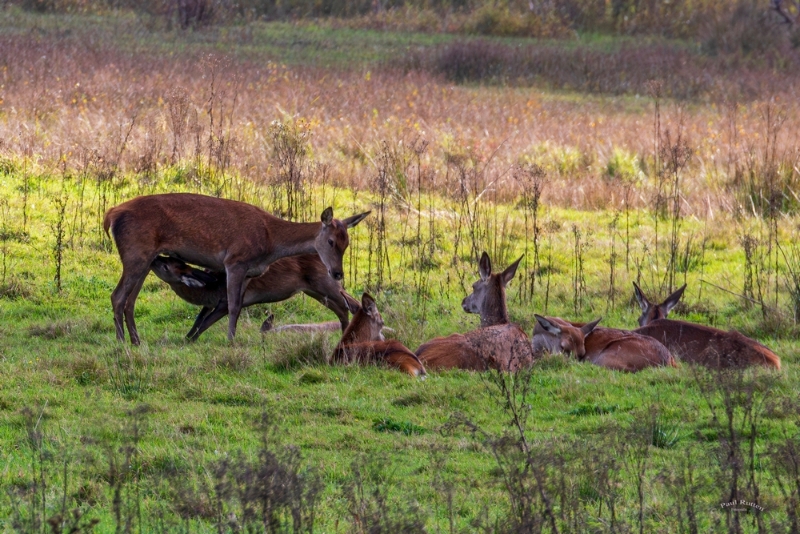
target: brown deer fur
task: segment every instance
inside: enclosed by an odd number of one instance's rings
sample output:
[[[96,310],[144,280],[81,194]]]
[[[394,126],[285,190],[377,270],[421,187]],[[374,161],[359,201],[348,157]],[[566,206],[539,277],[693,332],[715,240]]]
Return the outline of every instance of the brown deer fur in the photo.
[[[416,355],[397,340],[385,340],[382,332],[384,324],[374,300],[368,293],[364,293],[360,303],[345,292],[340,291],[353,316],[340,341],[335,348],[331,360],[334,364],[383,364],[395,367],[413,376],[418,376],[422,377],[426,375],[425,368]]]
[[[340,320],[335,326],[343,331],[349,323],[348,309],[340,293],[341,284],[329,276],[326,268],[317,254],[304,254],[283,258],[272,263],[263,275],[249,279],[242,301],[242,307],[263,303],[279,302],[287,299],[299,292],[303,292],[334,312]],[[202,307],[187,337],[194,341],[207,329],[228,313],[225,273],[209,273],[192,267],[177,259],[160,256],[150,265],[155,275],[167,283],[179,297],[188,302]],[[271,321],[265,321],[261,331],[290,329],[285,327],[272,328]],[[318,326],[310,330],[321,330]],[[324,323],[327,331],[328,324]]]
[[[558,317],[545,317],[535,314],[536,322],[533,333],[533,351],[538,356],[545,352],[552,353],[564,353],[571,354],[580,360],[584,359],[586,355],[585,339],[602,319],[580,326],[574,326],[570,323]]]
[[[651,337],[620,329],[597,327],[584,338],[585,352],[584,360],[600,366],[615,370],[632,372],[636,372],[648,367],[669,366],[673,367],[677,366],[673,357],[664,345]],[[584,323],[570,322],[573,326],[582,327]]]
[[[360,222],[369,212],[341,221],[334,219],[331,207],[323,211],[321,223],[293,223],[279,219],[254,206],[241,202],[187,193],[173,193],[138,197],[110,209],[105,216],[103,228],[113,236],[123,265],[122,276],[111,297],[117,338],[124,341],[123,314],[132,343],[139,344],[139,338],[134,319],[135,300],[154,259],[162,254],[215,271],[225,271],[227,276],[227,301],[229,312],[228,338],[233,339],[241,309],[246,279],[261,275],[271,263],[283,257],[317,252],[333,278],[340,280],[343,276],[342,257],[349,243],[347,228]]]
[[[780,369],[781,365],[780,358],[765,346],[735,331],[726,332],[715,328],[666,318],[670,310],[676,305],[683,293],[685,285],[658,305],[652,304],[634,282],[634,294],[643,311],[639,321],[640,327],[633,332],[654,338],[666,346],[670,352],[682,360],[715,368],[738,368],[757,365]]]
[[[529,337],[518,326],[509,323],[505,292],[505,287],[514,276],[521,257],[501,273],[492,274],[490,257],[484,251],[479,262],[480,279],[473,284],[473,292],[462,301],[462,308],[469,313],[479,313],[481,317],[481,328],[464,334],[453,334],[447,337],[435,338],[423,344],[417,349],[416,354],[427,367],[442,369],[455,368],[482,371],[490,368],[505,371],[513,371],[529,366],[533,363],[533,353]]]

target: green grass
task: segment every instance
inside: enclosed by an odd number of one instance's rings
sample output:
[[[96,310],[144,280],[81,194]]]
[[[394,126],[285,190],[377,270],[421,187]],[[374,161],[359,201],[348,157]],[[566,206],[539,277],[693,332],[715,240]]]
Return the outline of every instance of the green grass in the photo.
[[[224,320],[191,345],[183,340],[196,312],[156,279],[148,279],[137,303],[136,318],[144,343],[137,349],[115,342],[109,296],[119,276],[119,258],[96,227],[97,194],[87,182],[83,229],[76,223],[68,230],[62,293],[56,293],[53,281],[52,194],[66,186],[73,218],[79,182],[46,177],[39,180],[31,199],[27,238],[6,240],[5,260],[11,267],[4,283],[17,283],[26,296],[0,298],[0,351],[3,369],[0,381],[0,447],[4,452],[1,485],[24,489],[31,484],[33,450],[27,441],[26,416],[46,437],[46,449],[54,455],[41,460],[52,480],[60,480],[60,462],[67,461],[69,495],[79,495],[87,514],[100,519],[99,531],[110,531],[115,524],[108,458],[121,458],[137,426],[136,459],[125,498],[139,502],[150,525],[160,513],[175,518],[175,473],[182,480],[203,480],[220,458],[253,457],[261,444],[256,422],[265,411],[277,422],[276,447],[298,446],[304,468],[314,469],[325,483],[317,523],[322,532],[332,531],[337,522],[349,521],[342,495],[352,478],[354,460],[377,457],[395,503],[418,502],[432,531],[448,523],[441,494],[431,488],[442,476],[453,486],[459,501],[455,523],[465,530],[488,502],[494,515],[503,511],[504,495],[496,462],[483,440],[451,422],[457,413],[493,436],[506,432],[509,419],[495,388],[478,374],[465,372],[432,373],[424,382],[388,369],[328,366],[322,362],[339,338],[335,333],[310,338],[296,334],[260,336],[263,305],[247,309],[241,317],[235,345],[226,342]],[[527,435],[537,442],[572,440],[590,444],[612,432],[625,433],[655,409],[661,414],[646,439],[652,442],[650,473],[670,469],[692,450],[708,459],[719,434],[691,369],[650,369],[637,374],[616,373],[556,356],[546,359],[534,368]],[[585,319],[604,314],[603,325],[633,327],[638,311],[628,302],[628,283],[621,283],[614,308],[606,298],[608,226],[613,214],[547,209],[547,219],[558,222],[546,239],[553,258],[548,314]],[[406,215],[390,210],[391,263],[395,268],[387,290],[376,293],[385,321],[411,349],[430,337],[477,327],[477,319],[460,311],[461,289],[456,270],[465,269],[467,286],[478,276],[469,259],[449,267],[451,240],[443,239],[430,287],[439,288],[416,299],[413,272],[400,273],[411,260],[396,241]],[[719,243],[706,252],[702,277],[723,284],[740,270],[739,252],[728,245],[733,227],[717,227],[713,235]],[[759,319],[757,310],[745,310],[729,295],[703,288],[702,307],[711,312],[718,326],[743,327]],[[775,400],[793,398],[798,378],[796,338],[761,338],[782,356],[784,366],[768,396]],[[585,267],[588,290],[576,316],[573,309],[571,243],[573,223],[591,234]],[[329,312],[308,298],[300,297],[267,307],[276,314],[277,323],[330,320]],[[757,445],[761,454],[794,429],[792,415],[769,412],[761,425]],[[346,285],[353,294],[361,292],[368,269],[367,226],[354,229],[352,245],[359,274]],[[508,286],[512,317],[530,331],[533,311],[544,311],[541,287],[531,305],[518,300],[519,276]],[[21,211],[18,174],[3,176],[0,197],[8,199],[12,214]],[[701,264],[689,271],[690,289],[685,300],[697,304]],[[651,217],[634,213],[636,240],[649,236]],[[521,254],[519,236],[507,235],[510,259]],[[5,220],[11,236],[22,235],[19,216]],[[27,510],[26,501],[3,500],[4,511]],[[710,488],[701,498],[712,508],[721,496]],[[353,202],[343,192],[334,208],[340,214]],[[446,470],[435,466],[436,451],[446,451]],[[195,531],[211,531],[209,519],[193,521]],[[119,201],[136,193],[123,186],[114,192]],[[520,217],[512,206],[497,205],[500,213]],[[633,276],[620,261],[618,275],[622,281]],[[704,231],[696,222],[686,221],[686,232]],[[585,495],[602,495],[602,490],[586,484]],[[765,492],[777,499],[777,491],[765,478]],[[708,316],[689,314],[700,322]]]
[[[224,461],[253,465],[271,453],[283,461],[288,446],[300,451],[299,471],[316,474],[322,482],[317,532],[355,531],[349,491],[363,474],[367,499],[386,493],[387,510],[408,515],[418,506],[429,531],[473,531],[485,508],[488,523],[506,516],[510,499],[502,477],[520,449],[517,442],[498,460],[498,436],[514,435],[505,400],[488,377],[466,372],[431,373],[424,382],[385,368],[326,365],[339,335],[259,334],[264,311],[274,312],[277,324],[332,320],[330,312],[305,296],[243,311],[235,344],[228,343],[223,320],[193,344],[183,339],[197,312],[152,276],[145,282],[135,313],[143,345],[135,348],[116,342],[109,297],[121,273],[119,257],[100,227],[103,210],[138,194],[185,190],[211,194],[218,184],[204,183],[198,188],[178,177],[194,163],[160,168],[147,184],[133,174],[121,174],[105,189],[98,189],[96,175],[63,175],[20,154],[4,154],[0,161],[0,491],[0,531],[14,531],[14,521],[57,514],[66,486],[67,502],[100,521],[97,532],[116,531],[114,491],[120,490],[124,517],[142,516],[141,531],[179,530],[214,533],[207,492]],[[569,461],[547,465],[552,472],[563,472],[597,532],[607,527],[609,494],[619,492],[618,518],[638,527],[632,455],[648,451],[645,531],[674,532],[675,493],[668,489],[692,457],[698,483],[697,502],[701,531],[711,531],[724,525],[721,447],[726,439],[724,425],[713,419],[709,403],[719,411],[721,391],[703,391],[701,378],[688,366],[623,375],[556,355],[538,361],[531,374],[526,440],[546,463],[557,453]],[[626,263],[622,221],[611,227],[618,214],[542,207],[541,267],[533,300],[522,298],[522,280],[533,272],[532,246],[525,247],[522,208],[515,202],[492,204],[487,196],[475,204],[479,248],[490,251],[496,271],[525,252],[518,275],[507,287],[512,319],[531,332],[534,312],[586,321],[603,315],[602,325],[632,329],[640,312],[631,299],[631,281],[638,280],[649,293],[661,285],[665,270],[665,222],[646,212],[630,212],[630,258]],[[398,338],[413,349],[431,337],[476,329],[479,320],[462,312],[459,304],[478,274],[464,227],[456,248],[456,202],[441,191],[421,195],[419,205],[436,207],[435,219],[401,208],[413,197],[395,198],[387,214],[388,266],[382,289],[376,290],[374,216],[351,232],[351,253],[345,256],[348,292],[374,291],[381,313]],[[754,441],[762,502],[773,519],[782,521],[785,503],[774,478],[775,450],[797,436],[798,328],[788,317],[788,294],[778,279],[778,319],[702,281],[739,293],[744,283],[744,256],[737,238],[747,229],[765,232],[765,221],[721,215],[710,221],[685,218],[680,239],[707,240],[704,255],[695,250],[687,272],[677,276],[690,284],[677,317],[723,328],[739,328],[775,349],[784,363],[780,373],[747,371],[745,384],[759,384],[763,410]],[[0,13],[0,35],[56,35],[100,48],[110,44],[136,54],[190,54],[218,50],[237,58],[276,59],[286,64],[364,67],[387,61],[413,47],[430,47],[455,38],[269,23],[180,33],[144,30],[142,19],[38,16],[6,9]],[[310,214],[332,203],[338,217],[375,207],[375,194],[340,188],[332,194],[312,188]],[[54,253],[55,198],[63,193],[68,199],[62,289],[56,292]],[[586,94],[546,93],[542,99],[594,99],[623,112],[641,113],[646,100],[628,96],[605,100]],[[269,208],[266,191],[231,174],[225,195],[244,190],[244,200]],[[573,225],[584,239],[584,291],[576,303]],[[422,273],[414,270],[420,251],[412,236],[421,220],[423,239],[433,239],[435,250]],[[788,215],[777,223],[781,242],[791,243],[798,221]],[[604,486],[598,472],[608,460],[617,462],[619,482]],[[617,253],[613,300],[609,288],[612,233]],[[620,42],[592,36],[589,45],[613,51]],[[25,174],[32,177],[27,207],[21,201]],[[480,88],[500,94],[508,88]],[[265,429],[263,414],[274,424]]]
[[[625,45],[662,44],[683,48],[693,46],[683,41],[658,37],[637,37],[583,34],[574,39],[540,39],[409,32],[363,29],[333,26],[324,22],[302,21],[297,23],[277,22],[254,22],[229,25],[219,25],[187,31],[166,30],[163,20],[121,11],[111,15],[63,14],[36,14],[12,8],[0,11],[0,36],[47,35],[65,41],[77,40],[91,46],[112,47],[131,54],[174,55],[219,52],[228,57],[241,60],[273,60],[289,66],[312,66],[336,68],[366,68],[383,64],[395,64],[411,50],[423,52],[454,41],[484,40],[512,46],[523,46],[535,43],[572,49],[582,48],[613,54]]]

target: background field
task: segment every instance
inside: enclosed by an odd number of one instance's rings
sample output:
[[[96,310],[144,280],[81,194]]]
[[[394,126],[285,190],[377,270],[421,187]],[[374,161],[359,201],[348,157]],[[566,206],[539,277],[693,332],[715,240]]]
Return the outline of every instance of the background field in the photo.
[[[683,26],[668,17],[654,25],[652,6],[625,4],[629,18],[609,9],[591,25],[577,16],[594,4],[588,0],[569,12],[525,12],[526,6],[496,3],[497,14],[471,5],[406,4],[324,15],[295,2],[283,11],[226,11],[220,2],[211,18],[193,17],[186,28],[157,2],[135,10],[100,2],[4,3],[0,9],[0,525],[7,531],[121,531],[518,532],[797,532],[800,498],[797,322],[800,317],[800,250],[797,246],[800,164],[796,31],[775,13],[753,1],[718,8],[698,3]],[[277,324],[331,320],[332,314],[307,297],[248,309],[242,315],[235,345],[226,342],[224,320],[192,345],[183,340],[196,312],[153,276],[146,282],[135,309],[143,345],[135,349],[115,342],[109,296],[120,275],[119,256],[100,225],[106,209],[139,194],[186,190],[248,201],[291,220],[315,220],[329,204],[340,218],[372,208],[373,214],[352,232],[344,284],[351,294],[371,291],[395,336],[412,349],[429,338],[478,327],[459,305],[477,276],[477,257],[486,249],[498,270],[524,254],[519,273],[509,286],[510,317],[530,332],[535,312],[633,329],[639,312],[631,298],[633,280],[659,300],[684,283],[689,287],[674,316],[754,336],[782,356],[782,371],[712,374],[686,365],[624,376],[554,355],[518,376],[434,373],[421,382],[387,369],[327,366],[337,335],[259,334],[265,310],[275,314]]]

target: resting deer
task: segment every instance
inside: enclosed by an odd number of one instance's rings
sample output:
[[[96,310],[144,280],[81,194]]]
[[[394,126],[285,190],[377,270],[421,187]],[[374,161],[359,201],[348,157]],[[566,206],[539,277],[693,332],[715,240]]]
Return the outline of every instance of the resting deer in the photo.
[[[685,285],[666,298],[661,304],[655,305],[650,302],[638,286],[634,282],[634,294],[643,311],[639,319],[640,327],[633,332],[654,338],[663,344],[674,354],[685,361],[715,368],[732,368],[759,365],[780,369],[781,365],[780,358],[765,346],[735,331],[726,332],[718,329],[683,321],[667,319],[668,312],[677,305],[685,289]]]
[[[340,328],[343,332],[349,322],[348,309],[340,293],[341,285],[330,277],[318,254],[307,254],[283,258],[274,262],[263,275],[248,280],[242,302],[242,308],[261,303],[281,302],[301,291],[330,309],[338,316],[339,322],[333,323],[334,329]],[[156,276],[168,284],[179,297],[188,302],[202,307],[191,329],[186,337],[194,341],[207,329],[228,313],[225,273],[213,273],[194,268],[179,260],[159,255],[150,266]],[[262,331],[272,330],[272,321],[269,317],[262,326]],[[317,327],[313,330],[321,331],[320,325],[307,325]],[[292,329],[287,326],[273,330]],[[329,323],[323,323],[327,329]]]
[[[286,256],[317,253],[331,277],[340,281],[343,277],[342,259],[349,242],[347,229],[359,223],[369,212],[340,221],[333,218],[333,210],[329,207],[322,212],[321,223],[295,223],[282,220],[254,206],[241,202],[187,193],[174,193],[138,197],[107,210],[104,221],[104,229],[113,236],[123,265],[122,276],[111,296],[117,339],[124,341],[123,315],[132,343],[136,345],[140,342],[134,319],[135,301],[153,262],[161,254],[216,271],[225,271],[227,279],[226,297],[229,314],[228,337],[233,341],[247,279],[262,275],[271,263]]]
[[[533,338],[534,351],[537,355],[543,352],[572,354],[580,361],[585,361],[614,370],[634,372],[653,366],[675,366],[674,359],[664,345],[653,339],[627,331],[611,328],[596,327],[601,319],[588,323],[569,322],[559,318],[535,315],[537,321]]]
[[[479,262],[480,279],[473,284],[473,293],[463,300],[462,307],[467,313],[479,313],[481,317],[481,328],[462,334],[455,334],[445,337],[435,338],[423,344],[417,349],[416,354],[429,369],[434,368],[444,369],[453,368],[481,371],[491,368],[503,371],[514,371],[531,365],[534,359],[530,339],[518,326],[509,322],[505,291],[505,287],[515,274],[521,257],[500,273],[492,274],[490,257],[484,251]]]
[[[341,339],[335,348],[331,360],[334,364],[368,364],[381,363],[398,368],[410,375],[424,377],[426,373],[425,368],[416,355],[397,340],[385,340],[382,332],[384,325],[383,320],[372,297],[367,293],[363,293],[361,303],[342,290],[341,294],[353,316]]]

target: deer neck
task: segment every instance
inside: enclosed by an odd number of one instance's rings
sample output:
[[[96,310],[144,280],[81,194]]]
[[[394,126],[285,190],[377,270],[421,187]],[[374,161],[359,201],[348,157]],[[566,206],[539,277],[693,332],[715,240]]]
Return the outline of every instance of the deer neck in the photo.
[[[508,324],[510,322],[504,292],[501,287],[498,292],[493,295],[493,297],[486,302],[480,314],[481,322],[481,327],[488,327],[498,325]]]
[[[320,223],[316,222],[304,223],[295,223],[278,219],[278,222],[271,226],[276,230],[270,234],[274,245],[275,259],[302,254],[316,254],[315,241],[320,231]]]
[[[366,341],[370,340],[369,326],[362,310],[359,310],[353,317],[348,326],[343,333],[342,337],[338,345],[340,347],[355,343]]]

